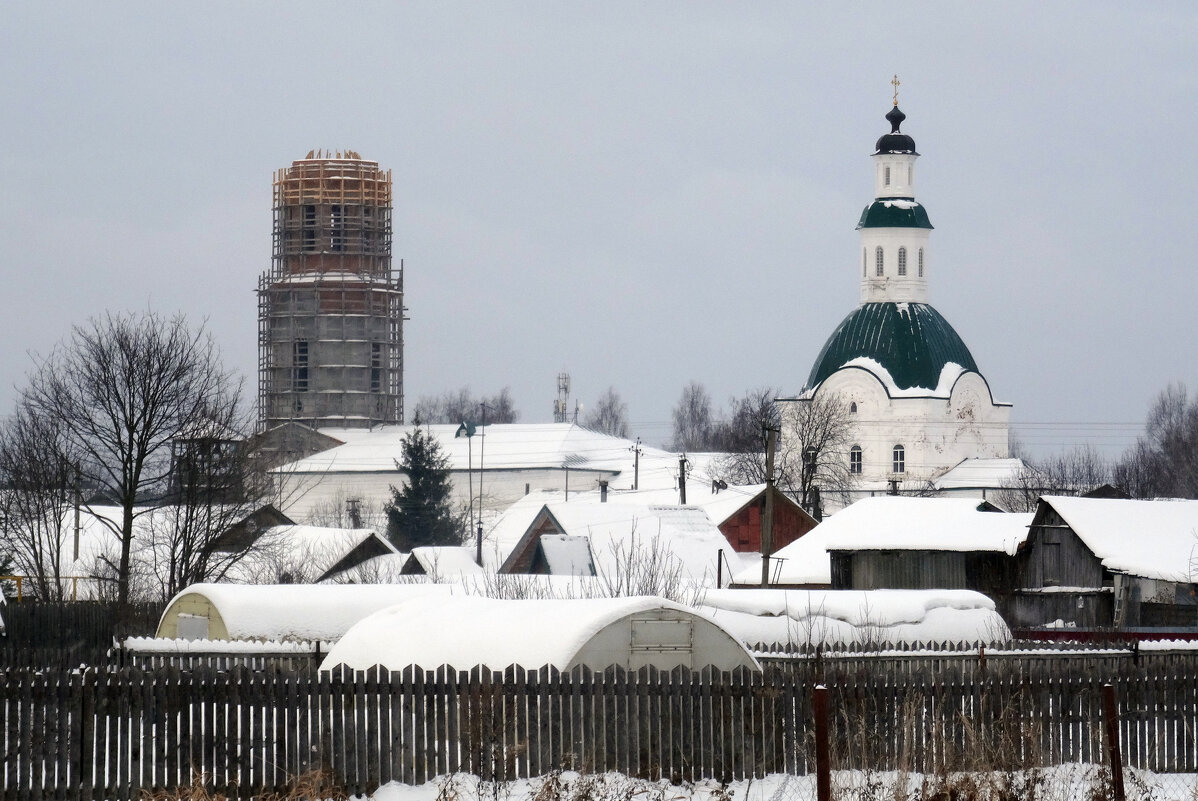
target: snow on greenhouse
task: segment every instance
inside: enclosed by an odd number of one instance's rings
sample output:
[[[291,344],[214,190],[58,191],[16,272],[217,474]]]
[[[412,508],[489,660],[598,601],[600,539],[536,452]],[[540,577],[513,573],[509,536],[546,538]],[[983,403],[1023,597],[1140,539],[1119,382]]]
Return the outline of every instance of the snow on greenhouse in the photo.
[[[861,591],[740,589],[736,590],[710,590],[705,593],[700,610],[746,644],[767,646],[837,644],[866,646],[895,645],[906,643],[962,643],[992,645],[1009,641],[1011,634],[991,599],[980,593],[966,590],[881,590]]]
[[[262,585],[196,584],[182,591],[171,600],[161,618],[155,637],[162,638],[225,640],[336,641],[358,621],[379,610],[412,598],[432,596],[443,599],[452,592],[448,585],[422,584],[358,585]]]
[[[360,671],[379,665],[394,671],[415,664],[429,670],[446,664],[463,670],[481,664],[497,670],[515,664],[532,669],[547,665],[563,669],[584,665],[599,671],[613,665],[634,669],[649,665],[665,669],[713,665],[722,670],[759,666],[740,641],[713,621],[685,607],[662,598],[645,596],[624,598],[564,600],[510,600],[455,596],[415,598],[371,615],[353,626],[329,652],[320,669],[328,671],[341,664]]]

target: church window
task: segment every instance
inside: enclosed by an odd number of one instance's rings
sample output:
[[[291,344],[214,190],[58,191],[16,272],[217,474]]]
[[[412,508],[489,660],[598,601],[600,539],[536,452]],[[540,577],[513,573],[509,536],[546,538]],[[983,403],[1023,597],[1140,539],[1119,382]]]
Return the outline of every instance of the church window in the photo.
[[[903,445],[898,444],[893,447],[892,473],[905,473],[905,450]]]
[[[898,251],[898,276],[907,276],[907,252],[905,247],[900,247]]]
[[[875,251],[876,275],[880,277],[884,275],[884,261],[883,248],[879,245]]]
[[[859,410],[855,401],[850,403],[849,412],[855,414]]]
[[[860,446],[855,445],[851,447],[849,463],[850,467],[850,473],[858,475],[862,473],[862,465],[863,453]]]
[[[863,272],[863,278],[867,276],[867,266],[868,262],[867,257],[867,250],[863,248],[862,268]]]
[[[911,165],[909,165],[907,171],[907,183],[909,186],[912,182],[912,171],[913,169]]]
[[[924,251],[921,247],[918,252],[918,276],[922,278],[924,275]]]
[[[891,170],[890,166],[884,166],[884,185],[888,187],[891,181]]]

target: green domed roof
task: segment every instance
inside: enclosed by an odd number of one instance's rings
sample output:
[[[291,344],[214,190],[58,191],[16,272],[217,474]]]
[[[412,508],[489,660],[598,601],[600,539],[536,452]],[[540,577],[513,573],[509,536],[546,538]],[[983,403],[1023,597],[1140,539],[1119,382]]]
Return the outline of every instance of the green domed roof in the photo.
[[[807,387],[813,389],[851,360],[864,357],[876,361],[889,372],[895,387],[901,390],[919,387],[931,389],[937,387],[944,367],[951,361],[968,371],[978,372],[978,368],[964,342],[944,317],[929,304],[916,303],[874,302],[862,304],[845,318],[827,341],[816,360],[807,382]]]
[[[922,205],[912,199],[902,198],[881,198],[874,201],[863,210],[856,229],[869,228],[897,227],[933,229],[926,211]]]

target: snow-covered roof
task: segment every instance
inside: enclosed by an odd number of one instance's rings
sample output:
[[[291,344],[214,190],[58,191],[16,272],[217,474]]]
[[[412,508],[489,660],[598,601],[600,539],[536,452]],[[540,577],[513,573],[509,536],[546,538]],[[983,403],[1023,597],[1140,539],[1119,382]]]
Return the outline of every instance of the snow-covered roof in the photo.
[[[766,484],[744,485],[734,485],[713,493],[711,479],[687,479],[686,505],[704,510],[710,519],[718,526],[753,500],[765,490]],[[629,489],[609,490],[606,503],[646,506],[669,506],[680,505],[681,497],[677,487],[673,486],[633,490]],[[598,504],[603,502],[601,493],[596,489],[584,492],[570,494],[570,503]]]
[[[369,528],[339,528],[302,525],[287,525],[273,527],[265,531],[252,549],[231,570],[227,578],[231,582],[273,584],[287,574],[297,583],[314,582],[344,558],[369,540],[373,551],[384,551],[395,555],[398,551],[386,537]]]
[[[379,610],[409,599],[432,596],[442,599],[452,594],[450,586],[424,583],[371,585],[353,584],[279,585],[196,584],[180,592],[171,600],[163,614],[164,622],[175,606],[190,595],[202,596],[217,610],[231,639],[336,641],[359,620]]]
[[[473,437],[454,437],[459,428],[456,424],[423,426],[439,444],[453,471],[555,469],[619,473],[621,485],[632,486],[636,442],[599,433],[577,425],[576,424],[497,424],[479,428]],[[290,474],[299,473],[396,472],[396,461],[402,457],[401,442],[414,426],[392,425],[373,428],[320,428],[319,432],[345,443],[281,467],[277,472]],[[678,455],[641,444],[640,486],[672,486],[678,465]]]
[[[1198,581],[1194,560],[1198,555],[1198,500],[1135,500],[1050,496],[1040,499],[1051,506],[1095,555],[1107,569],[1142,577],[1173,581]]]
[[[783,584],[829,584],[831,579],[829,550],[917,550],[990,551],[1014,554],[1025,538],[1032,515],[978,510],[985,502],[974,499],[878,496],[859,500],[826,519],[804,536],[773,554],[782,564],[771,569],[772,582]],[[735,583],[754,584],[760,581],[760,572],[742,571],[734,576]]]
[[[561,528],[561,533],[571,536],[589,538],[592,559],[599,575],[615,576],[623,569],[630,553],[638,550],[646,552],[656,548],[669,555],[671,562],[680,569],[683,577],[701,584],[713,583],[716,572],[716,560],[721,549],[728,550],[727,540],[703,510],[692,507],[577,503],[571,502],[549,503],[544,507]],[[532,537],[536,534],[530,530],[526,534]]]
[[[485,571],[475,561],[476,548],[468,546],[423,546],[413,548],[409,557],[417,562],[425,574],[439,581],[456,580],[466,576],[480,575]]]
[[[881,550],[995,551],[1014,555],[1020,543],[1025,540],[1032,515],[985,510],[985,501],[967,498],[933,498],[887,496],[861,499],[821,524],[829,526],[827,546],[828,550]]]
[[[360,671],[378,664],[393,670],[416,664],[428,669],[446,664],[462,670],[481,664],[498,670],[509,665],[568,667],[585,644],[605,627],[630,615],[664,609],[694,615],[695,611],[659,597],[643,597],[560,600],[507,600],[454,595],[447,598],[417,598],[375,613],[355,625],[331,650],[320,668],[327,671],[341,664]]]
[[[1010,485],[1027,466],[1020,458],[968,458],[948,470],[932,481],[933,486],[938,490],[981,488],[996,488]]]
[[[860,591],[742,589],[706,591],[700,611],[748,644],[780,645],[805,643],[884,644],[939,642],[999,643],[1010,639],[1010,631],[997,612],[993,601],[980,593],[966,590],[882,590]]]

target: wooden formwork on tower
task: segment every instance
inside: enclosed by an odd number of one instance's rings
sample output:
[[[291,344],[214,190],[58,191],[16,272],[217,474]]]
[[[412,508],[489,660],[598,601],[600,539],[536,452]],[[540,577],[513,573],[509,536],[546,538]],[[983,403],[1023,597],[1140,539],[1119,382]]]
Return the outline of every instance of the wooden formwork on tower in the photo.
[[[403,421],[403,267],[391,267],[391,173],[351,152],[330,154],[314,153],[275,173],[273,251],[271,268],[259,278],[259,417],[264,429],[295,420],[316,427],[363,427]]]

